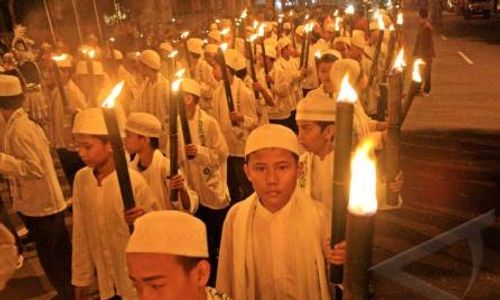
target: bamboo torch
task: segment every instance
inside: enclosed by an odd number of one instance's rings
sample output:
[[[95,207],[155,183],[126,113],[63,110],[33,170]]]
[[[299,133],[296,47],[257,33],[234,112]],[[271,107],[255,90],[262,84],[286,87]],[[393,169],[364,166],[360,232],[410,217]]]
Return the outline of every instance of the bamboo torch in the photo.
[[[118,179],[122,199],[125,211],[135,207],[135,203],[134,196],[129,175],[128,167],[122,142],[122,138],[120,132],[116,115],[115,102],[122,90],[124,85],[124,81],[121,81],[114,87],[109,95],[102,104],[102,110],[108,133],[108,137],[112,147],[113,153],[113,158],[115,163],[115,167]]]
[[[346,256],[343,299],[349,300],[368,299],[369,268],[371,264],[374,220],[377,209],[376,188],[376,168],[375,161],[370,157],[372,152],[373,146],[372,141],[368,140],[363,143],[357,150],[352,161],[352,174],[350,188],[349,203],[347,209],[346,250]]]
[[[170,148],[169,146],[170,154],[170,178],[172,178],[178,174],[179,165],[178,160],[178,125],[177,121],[178,111],[178,106],[181,98],[180,93],[180,86],[183,80],[182,75],[178,78],[172,82],[171,89],[171,102],[169,108],[169,140]],[[170,190],[170,202],[172,203],[178,200],[178,190]]]
[[[291,27],[291,33],[292,41],[294,49],[297,49],[296,45],[295,36],[295,24],[293,16],[294,15],[293,10],[290,10],[289,15]]]
[[[304,66],[302,66],[307,68],[309,65],[310,48],[311,44],[311,33],[313,29],[314,24],[311,22],[306,26],[305,31],[307,34],[306,44],[305,48]]]
[[[316,50],[314,54],[315,65],[317,78],[319,79],[319,62],[321,58],[322,55],[320,50]]]
[[[382,44],[385,31],[385,25],[383,21],[382,15],[378,15],[377,19],[378,19],[379,34],[378,37],[375,52],[372,66],[370,71],[368,83],[368,86],[372,86],[374,78],[377,74],[378,68],[378,63],[380,55],[381,49]]]
[[[387,109],[388,95],[387,76],[390,71],[391,64],[393,61],[396,41],[395,38],[395,30],[393,25],[391,24],[390,29],[389,27],[390,33],[389,46],[386,60],[384,66],[382,77],[379,84],[380,96],[378,101],[377,110],[377,120],[385,120],[386,111]]]
[[[228,76],[227,71],[226,61],[225,60],[224,53],[227,49],[228,46],[227,43],[222,43],[224,44],[221,44],[218,50],[218,55],[219,65],[221,69],[222,76],[224,85],[228,108],[230,113],[234,111],[235,111],[234,102],[231,87]],[[232,125],[236,127],[237,124],[233,122]]]
[[[186,58],[187,69],[186,67],[188,77],[192,77],[191,74],[191,68],[192,64],[191,61],[191,57],[188,49],[187,40],[190,34],[190,32],[188,31],[186,31],[181,34],[181,40],[183,41],[185,60]]]
[[[397,14],[396,23],[396,43],[399,45],[403,44],[402,43],[402,28],[404,20],[404,17],[402,12],[400,12]]]
[[[182,91],[183,93],[182,88],[180,92],[182,96],[178,97],[180,102],[176,104],[178,107],[178,112],[183,135],[184,145],[188,145],[192,144],[192,138],[185,108],[185,104],[183,100]],[[178,77],[182,77],[184,73],[184,69],[183,69],[178,72],[176,76]],[[195,156],[191,155],[187,155],[187,160],[191,160],[195,158]]]
[[[261,48],[263,65],[266,79],[269,73],[269,67],[267,63],[266,54],[265,44],[264,42],[265,38],[264,33],[265,24],[262,24],[259,28],[260,44]],[[272,88],[271,87],[270,83],[266,81],[267,87],[270,88]]]
[[[83,38],[81,29],[80,22],[76,0],[72,0],[72,5],[75,18],[76,27],[80,43],[80,45],[83,44]]]
[[[97,106],[97,99],[96,81],[94,69],[94,62],[93,60],[95,56],[95,50],[93,49],[84,49],[82,52],[84,55],[86,63],[87,71],[87,75],[89,76],[91,85],[90,90],[90,103],[91,103]]]
[[[52,20],[50,13],[49,8],[47,1],[48,0],[43,0],[45,11],[49,27],[49,29],[51,33],[51,35],[54,45],[56,45],[56,39],[54,30]]]
[[[338,243],[344,240],[345,236],[345,226],[347,202],[349,195],[350,164],[353,133],[353,121],[354,105],[358,98],[356,92],[349,83],[349,76],[346,74],[343,79],[337,99],[336,120],[336,128],[335,145],[333,173],[333,198],[330,245],[332,249]],[[338,265],[330,265],[330,282],[334,284],[338,284],[342,283],[343,277],[343,267]]]
[[[388,131],[388,137],[385,148],[386,154],[385,162],[386,182],[386,202],[390,205],[395,207],[398,203],[399,194],[391,191],[390,187],[390,183],[393,182],[399,171],[399,161],[400,155],[399,151],[400,147],[400,127],[402,112],[402,100],[403,96],[402,85],[402,81],[404,61],[404,49],[401,49],[395,60],[393,65],[388,75],[389,98],[388,105],[388,122],[389,126]]]
[[[245,47],[247,55],[248,60],[249,58],[250,64],[250,74],[253,81],[253,82],[257,82],[256,72],[255,67],[255,62],[252,47],[252,43],[256,40],[257,36],[258,35],[254,34],[245,40]],[[260,98],[259,97],[259,92],[255,90],[254,92],[255,98],[256,99]]]
[[[306,30],[305,30],[308,25],[307,23],[304,27],[304,31],[301,43],[300,64],[299,62],[300,69],[304,68],[305,54],[306,54],[305,51],[306,47],[307,35]],[[305,20],[307,20],[309,19],[309,15],[305,15]]]
[[[413,64],[412,77],[412,84],[411,82],[410,88],[406,96],[406,98],[402,108],[403,114],[401,120],[401,126],[402,126],[406,118],[411,107],[413,101],[419,89],[422,82],[422,79],[420,73],[420,66],[425,64],[423,60],[421,59],[416,59]]]
[[[66,54],[60,54],[62,55],[54,56],[52,57],[53,63],[53,69],[55,76],[58,90],[62,100],[63,105],[65,109],[67,108],[69,103],[67,97],[65,90],[64,91],[64,86],[62,82],[60,69],[57,63],[61,61],[65,61],[68,57],[68,55]]]

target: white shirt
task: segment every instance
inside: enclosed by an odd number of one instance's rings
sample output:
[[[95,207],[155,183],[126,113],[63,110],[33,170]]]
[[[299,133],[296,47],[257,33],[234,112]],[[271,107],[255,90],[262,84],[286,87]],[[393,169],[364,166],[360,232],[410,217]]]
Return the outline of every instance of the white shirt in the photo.
[[[97,270],[98,286],[101,299],[107,299],[113,297],[116,293],[124,299],[137,299],[137,295],[129,276],[125,255],[125,251],[130,235],[129,229],[124,218],[124,210],[117,175],[113,172],[102,180],[100,185],[91,168],[85,167],[76,173],[73,191],[73,230],[72,285],[83,287],[91,284],[95,269]],[[159,205],[143,177],[134,170],[129,169],[130,178],[137,207],[141,206],[146,212],[159,209]]]
[[[137,112],[146,112],[154,115],[161,121],[163,130],[165,131],[168,130],[169,108],[169,101],[170,85],[168,80],[158,71],[156,81],[153,82],[152,83],[148,77],[142,84],[140,91],[141,96],[136,108]]]
[[[212,94],[217,86],[217,81],[213,75],[213,67],[206,61],[201,57],[193,67],[192,72],[192,78],[196,80],[200,83],[201,93],[200,104],[199,102],[201,108],[208,112],[212,109]]]
[[[311,178],[312,176],[311,185],[312,183],[311,195],[314,200],[319,201],[323,205],[326,219],[330,224],[333,201],[332,200],[333,170],[333,162],[334,152],[332,151],[326,155],[324,159],[321,159],[318,155],[313,155]]]
[[[23,214],[28,216],[39,217],[51,215],[63,211],[66,207],[62,191],[57,176],[49,148],[49,143],[42,129],[35,123],[29,119],[27,113],[21,108],[13,113],[8,120],[6,125],[3,142],[3,148],[6,153],[0,153],[0,174],[6,176],[9,182],[13,199],[13,208]]]

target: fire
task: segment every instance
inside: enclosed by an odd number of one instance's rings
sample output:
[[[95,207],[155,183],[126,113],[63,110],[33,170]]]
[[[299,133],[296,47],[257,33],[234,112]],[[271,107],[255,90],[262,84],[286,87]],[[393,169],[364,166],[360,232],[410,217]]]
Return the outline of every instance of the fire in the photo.
[[[189,35],[190,34],[189,31],[186,31],[181,34],[181,39],[186,39]]]
[[[364,216],[370,216],[376,213],[377,209],[376,184],[376,166],[375,161],[371,158],[374,144],[373,140],[367,139],[358,147],[351,162],[351,174],[350,191],[348,207],[348,211],[353,214]]]
[[[53,60],[57,62],[58,61],[63,61],[67,59],[68,57],[68,55],[63,53],[63,54],[57,56],[53,56],[52,59]]]
[[[304,19],[304,20],[308,20],[310,16],[308,15],[310,14],[307,14]]]
[[[258,36],[263,37],[265,32],[265,29],[266,25],[265,24],[261,24],[258,29]]]
[[[378,25],[380,31],[385,30],[385,26],[382,15],[379,14],[378,17]]]
[[[389,28],[389,31],[394,32],[395,30],[395,28],[393,24],[391,24]]]
[[[228,44],[226,43],[224,43],[219,46],[222,51],[225,52],[227,50],[228,46]]]
[[[310,33],[312,30],[314,26],[314,23],[313,22],[309,22],[305,27],[305,29],[304,27],[306,33]]]
[[[259,22],[255,20],[253,23],[253,26],[254,30],[258,30],[257,29],[259,25]]]
[[[401,48],[401,49],[395,59],[393,66],[393,70],[394,70],[397,72],[402,72],[404,67],[406,66],[404,58],[404,48]]]
[[[176,72],[174,76],[177,78],[182,78],[184,76],[185,72],[185,68],[183,68]]]
[[[228,34],[229,34],[230,30],[230,28],[226,28],[222,30],[221,29],[220,34],[224,36]]]
[[[357,100],[358,96],[356,92],[349,82],[349,76],[347,73],[343,78],[341,83],[340,90],[337,97],[337,101],[340,102],[351,103],[355,103]]]
[[[351,3],[350,6],[349,4],[345,10],[345,14],[350,15],[354,15],[355,11],[355,9],[353,5]]]
[[[403,19],[403,14],[404,13],[400,12],[397,15],[397,22],[396,20],[397,25],[403,25],[404,17]]]
[[[245,19],[247,16],[247,9],[245,9],[240,16],[240,19]]]
[[[314,55],[316,59],[320,59],[321,57],[321,51],[317,50]]]
[[[91,48],[86,48],[88,49],[82,49],[81,52],[85,55],[92,59],[96,56],[95,55],[96,51],[95,50]]]
[[[420,65],[424,65],[425,64],[423,60],[419,58],[414,61],[413,65],[412,80],[419,83],[422,82],[422,78],[420,74]]]
[[[335,30],[336,32],[340,31],[340,24],[342,20],[340,17],[336,17],[335,20]]]
[[[124,85],[124,81],[120,81],[117,85],[114,86],[111,92],[108,96],[103,102],[101,106],[104,108],[112,108],[115,106],[115,102],[117,98],[120,94],[122,90]]]
[[[176,50],[172,50],[174,51],[171,51],[169,55],[167,56],[172,59],[174,58],[178,55],[178,51]]]
[[[110,37],[109,40],[110,42],[114,43],[115,42],[115,38],[114,37]]]
[[[335,11],[333,14],[334,17],[338,17],[339,12],[338,9],[336,10]]]
[[[180,86],[184,79],[183,78],[179,78],[173,82],[171,86],[172,86],[172,90],[175,92],[179,91]]]
[[[258,35],[257,34],[253,34],[249,37],[249,41],[252,43],[257,39]]]

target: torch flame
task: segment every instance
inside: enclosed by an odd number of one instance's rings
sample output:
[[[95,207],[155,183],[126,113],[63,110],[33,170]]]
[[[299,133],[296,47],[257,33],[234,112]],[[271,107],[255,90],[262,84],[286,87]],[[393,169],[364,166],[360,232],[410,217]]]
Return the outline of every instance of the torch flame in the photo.
[[[247,9],[245,9],[240,16],[240,19],[245,19],[247,16]]]
[[[178,53],[178,51],[176,50],[174,50],[167,56],[172,59],[176,57]]]
[[[333,14],[334,17],[338,17],[339,12],[338,9],[336,10],[335,11]]]
[[[218,24],[220,23],[220,20],[219,19],[215,19],[215,23]]]
[[[175,93],[176,92],[179,90],[180,86],[184,79],[185,78],[179,78],[173,82],[172,85],[172,89]]]
[[[226,28],[222,30],[221,29],[220,34],[224,36],[228,34],[229,34],[230,30],[230,28]]]
[[[222,43],[219,47],[221,48],[224,53],[227,49],[228,47],[228,44],[226,43]]]
[[[109,41],[114,43],[115,42],[115,38],[114,37],[110,37],[109,40]]]
[[[349,15],[353,15],[355,13],[355,9],[353,5],[351,3],[350,6],[349,4],[345,10],[345,14]]]
[[[87,54],[92,60],[95,56],[96,51],[93,49],[92,49],[88,51]]]
[[[293,10],[290,10],[289,15],[291,18],[293,15]]]
[[[253,23],[253,26],[254,30],[258,30],[257,29],[259,25],[259,22],[255,20]]]
[[[390,31],[393,32],[395,31],[395,28],[393,24],[391,24],[389,28]]]
[[[314,55],[317,59],[320,59],[321,57],[321,51],[317,50]]]
[[[351,103],[355,103],[357,100],[358,96],[356,92],[349,82],[349,76],[347,73],[343,78],[341,83],[340,90],[338,94],[337,101],[340,102]]]
[[[348,211],[353,214],[360,216],[370,216],[376,213],[377,209],[376,186],[376,165],[374,160],[370,157],[373,149],[374,143],[371,139],[367,139],[358,147],[351,162],[351,174],[350,191],[348,207]]]
[[[308,13],[305,17],[305,20],[308,20],[310,16],[309,15]]]
[[[403,25],[403,21],[404,21],[403,17],[403,13],[401,12],[400,11],[397,15],[397,22],[396,20],[397,25]]]
[[[265,28],[266,26],[264,23],[260,25],[258,29],[258,36],[263,37],[265,32]]]
[[[181,39],[186,39],[189,35],[190,34],[189,31],[186,31],[181,34]]]
[[[340,17],[336,17],[335,20],[335,30],[336,32],[340,31],[340,25],[341,21],[342,21]]]
[[[101,106],[104,108],[113,108],[115,105],[115,101],[120,94],[122,90],[124,85],[124,81],[120,81],[117,85],[114,86],[111,92],[108,96],[103,102]]]
[[[182,78],[184,76],[185,72],[185,68],[183,68],[176,72],[174,76],[177,78]]]
[[[305,28],[304,28],[306,33],[310,33],[312,30],[314,26],[314,23],[312,22],[308,22],[310,23],[306,24]]]
[[[57,56],[53,56],[52,59],[53,60],[57,62],[58,61],[63,61],[67,59],[68,57],[68,55],[64,53],[62,54]]]
[[[402,72],[402,71],[406,64],[405,65],[404,56],[404,48],[402,48],[399,52],[394,62],[393,66],[393,70],[394,70],[397,72]]]
[[[420,73],[420,65],[424,65],[425,64],[423,60],[419,58],[414,61],[413,65],[412,80],[419,83],[423,81],[422,80]]]
[[[252,43],[257,39],[258,35],[257,34],[253,34],[249,37],[249,41]]]
[[[378,15],[378,26],[380,31],[385,30],[385,25],[383,20],[382,15]]]

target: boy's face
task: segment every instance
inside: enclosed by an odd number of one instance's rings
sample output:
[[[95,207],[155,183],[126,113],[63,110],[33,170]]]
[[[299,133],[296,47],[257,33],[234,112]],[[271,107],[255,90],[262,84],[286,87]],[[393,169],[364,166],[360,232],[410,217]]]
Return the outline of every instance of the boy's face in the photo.
[[[126,130],[125,133],[126,134],[125,141],[125,147],[126,151],[130,154],[135,154],[141,151],[146,144],[148,143],[147,138],[144,137]]]
[[[299,142],[303,148],[315,154],[321,153],[325,146],[333,140],[334,134],[333,126],[329,126],[323,130],[317,122],[313,121],[297,121],[298,125],[299,132],[298,136]]]
[[[330,71],[333,65],[333,63],[323,62],[319,64],[318,69],[318,74],[320,81],[329,92],[333,92],[333,87],[330,75]]]
[[[95,168],[102,166],[108,162],[112,157],[112,149],[110,143],[104,143],[99,139],[93,136],[84,134],[75,134],[75,140],[78,146],[78,153],[80,157],[85,164],[90,167]]]
[[[158,300],[197,299],[205,293],[205,286],[209,276],[210,268],[208,262],[202,260],[190,272],[186,272],[175,256],[166,254],[138,253],[128,253],[127,260],[130,276],[137,290],[141,300]]]
[[[259,150],[249,155],[248,160],[244,167],[245,172],[260,200],[265,207],[272,211],[276,211],[282,208],[289,200],[296,187],[296,183],[298,176],[298,163],[296,158],[290,151],[280,148],[271,148]]]

